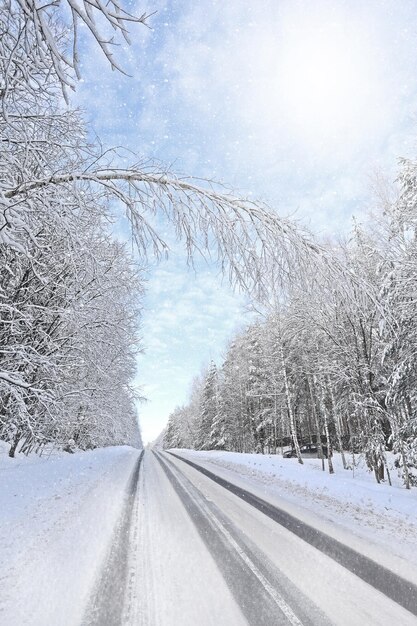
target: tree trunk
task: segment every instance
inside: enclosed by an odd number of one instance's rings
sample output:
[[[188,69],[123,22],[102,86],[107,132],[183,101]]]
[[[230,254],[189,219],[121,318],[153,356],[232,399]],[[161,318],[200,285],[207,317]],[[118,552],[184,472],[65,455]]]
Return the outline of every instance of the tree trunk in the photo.
[[[388,481],[390,486],[392,486],[392,484],[389,468],[387,463],[385,461],[385,467],[387,474]]]
[[[332,460],[332,449],[329,432],[328,425],[328,413],[327,408],[325,402],[325,392],[324,385],[321,385],[321,400],[324,422],[324,426],[326,438],[327,447],[328,455],[328,469],[330,474],[334,474],[334,470]],[[316,383],[316,380],[313,381]]]
[[[297,458],[299,463],[303,465],[303,460],[301,454],[300,447],[296,430],[295,420],[288,380],[286,369],[284,356],[282,344],[280,346],[281,364],[284,383],[286,400],[288,412],[290,423],[290,430],[296,452]]]
[[[20,431],[17,431],[13,439],[13,441],[10,449],[8,455],[10,458],[14,458],[17,447],[21,438],[21,434]]]
[[[403,470],[405,485],[406,489],[410,489],[410,479],[409,472],[407,464],[407,459],[402,446],[401,444],[401,455],[403,466]]]
[[[325,471],[325,465],[323,448],[321,440],[321,436],[320,427],[316,405],[316,401],[313,392],[313,384],[311,380],[307,377],[307,382],[309,389],[311,401],[313,415],[316,429],[317,446],[322,465],[322,471]]]
[[[324,409],[324,425],[325,429],[327,446],[328,452],[328,469],[330,474],[334,474],[334,470],[332,460],[332,448],[329,433],[328,426],[327,411],[328,410]]]
[[[338,415],[336,413],[336,404],[334,394],[329,379],[327,382],[330,394],[332,406],[333,414],[335,422],[336,434],[338,444],[342,460],[343,467],[346,471],[348,468],[346,460],[344,453],[341,435],[340,428],[340,423]]]

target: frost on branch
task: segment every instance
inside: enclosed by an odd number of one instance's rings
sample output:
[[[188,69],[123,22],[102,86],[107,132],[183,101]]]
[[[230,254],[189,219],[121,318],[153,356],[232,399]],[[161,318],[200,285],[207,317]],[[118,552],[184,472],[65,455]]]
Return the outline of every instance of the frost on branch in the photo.
[[[9,0],[5,3],[1,21],[2,37],[6,38],[7,56],[3,57],[4,64],[2,73],[3,89],[8,90],[16,85],[16,81],[24,82],[30,88],[34,87],[40,70],[49,62],[65,96],[67,87],[73,89],[75,84],[73,74],[80,78],[79,43],[79,28],[81,24],[94,39],[112,68],[123,72],[113,52],[114,47],[121,38],[129,43],[129,27],[133,24],[146,24],[150,15],[145,13],[139,16],[135,16],[126,11],[117,0],[113,0],[105,3],[98,0],[57,0],[51,3],[34,0]],[[65,30],[57,26],[57,14],[62,18],[63,13],[69,16]]]
[[[184,244],[190,262],[197,252],[213,255],[234,282],[249,290],[261,290],[273,263],[277,274],[286,275],[297,260],[305,261],[312,254],[320,257],[319,248],[291,224],[260,205],[237,199],[220,187],[187,178],[179,178],[144,161],[122,170],[116,153],[88,143],[81,115],[64,107],[60,90],[73,84],[72,70],[77,71],[77,24],[83,22],[99,44],[113,67],[118,67],[112,56],[112,41],[102,33],[106,26],[125,37],[127,23],[145,21],[145,16],[135,19],[115,4],[67,2],[72,18],[68,31],[60,25],[59,3],[45,5],[17,0],[0,5],[0,68],[1,74],[0,97],[0,318],[0,436],[12,442],[12,452],[21,440],[26,450],[37,449],[47,442],[74,440],[79,447],[138,441],[134,404],[137,392],[134,386],[138,320],[137,297],[142,282],[126,250],[111,239],[106,224],[123,207],[132,227],[132,234],[143,263],[149,254],[164,255],[168,247],[155,224],[165,217]]]
[[[266,273],[270,274],[272,259],[275,265],[275,274],[284,282],[289,273],[307,262],[328,260],[327,253],[299,228],[260,204],[240,199],[209,183],[203,186],[190,178],[181,178],[155,168],[134,166],[130,169],[97,169],[86,167],[84,171],[75,171],[27,181],[5,191],[5,197],[16,201],[20,198],[43,193],[48,189],[87,184],[89,189],[118,200],[124,205],[139,253],[146,259],[150,249],[158,257],[167,252],[167,244],[152,224],[154,215],[162,216],[171,223],[178,238],[184,242],[187,255],[191,261],[196,252],[214,254],[222,269],[229,272],[231,281],[252,292],[262,289]]]

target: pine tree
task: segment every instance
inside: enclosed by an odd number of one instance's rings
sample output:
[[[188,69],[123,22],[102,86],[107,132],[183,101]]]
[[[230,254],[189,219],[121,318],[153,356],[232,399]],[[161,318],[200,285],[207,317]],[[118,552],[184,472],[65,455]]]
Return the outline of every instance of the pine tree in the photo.
[[[204,450],[210,449],[213,445],[212,434],[213,427],[219,420],[218,377],[217,368],[215,363],[211,360],[204,382],[201,401],[200,423],[198,437],[198,448]],[[216,437],[216,432],[214,432],[213,437]]]

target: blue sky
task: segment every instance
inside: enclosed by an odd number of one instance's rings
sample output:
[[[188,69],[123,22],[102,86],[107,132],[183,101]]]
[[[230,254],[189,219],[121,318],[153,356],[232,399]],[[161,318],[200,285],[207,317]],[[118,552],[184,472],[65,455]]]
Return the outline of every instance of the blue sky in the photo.
[[[416,154],[417,76],[417,5],[415,1],[287,1],[273,0],[251,3],[242,0],[185,2],[155,0],[130,6],[136,13],[158,11],[150,20],[151,29],[139,27],[132,30],[132,47],[121,46],[117,56],[132,77],[128,78],[111,72],[93,44],[87,44],[82,70],[83,78],[73,102],[84,108],[93,128],[106,145],[119,145],[171,165],[177,172],[224,181],[247,196],[264,200],[283,215],[292,215],[313,230],[326,236],[348,231],[353,214],[361,218],[370,204],[370,178],[380,170],[394,180],[398,157]],[[155,438],[175,406],[184,402],[191,379],[210,358],[219,359],[231,334],[246,321],[243,296],[233,294],[214,267],[199,261],[197,274],[188,270],[176,244],[170,260],[150,269],[142,332],[147,353],[139,359],[139,380],[149,400],[139,411],[145,441]]]

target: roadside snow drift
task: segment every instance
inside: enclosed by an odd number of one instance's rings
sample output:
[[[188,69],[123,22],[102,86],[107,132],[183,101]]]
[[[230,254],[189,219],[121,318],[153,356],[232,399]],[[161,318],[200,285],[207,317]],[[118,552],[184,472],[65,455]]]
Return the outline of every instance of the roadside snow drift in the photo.
[[[9,459],[7,455],[7,446],[0,447],[0,624],[38,626],[80,624],[94,586],[109,549],[113,532],[123,509],[126,489],[140,452],[130,447],[111,447],[72,455],[64,454],[47,459],[38,457]]]
[[[417,489],[405,490],[393,464],[393,456],[389,455],[391,470],[392,488],[386,482],[377,484],[372,473],[369,472],[362,457],[355,457],[355,465],[349,460],[351,469],[343,470],[340,454],[334,454],[333,461],[336,473],[332,475],[322,471],[320,459],[306,458],[301,466],[295,458],[285,459],[280,455],[249,454],[218,451],[196,451],[185,449],[177,449],[172,451],[209,469],[216,474],[255,493],[303,520],[307,523],[320,529],[381,563],[393,571],[417,582]]]

